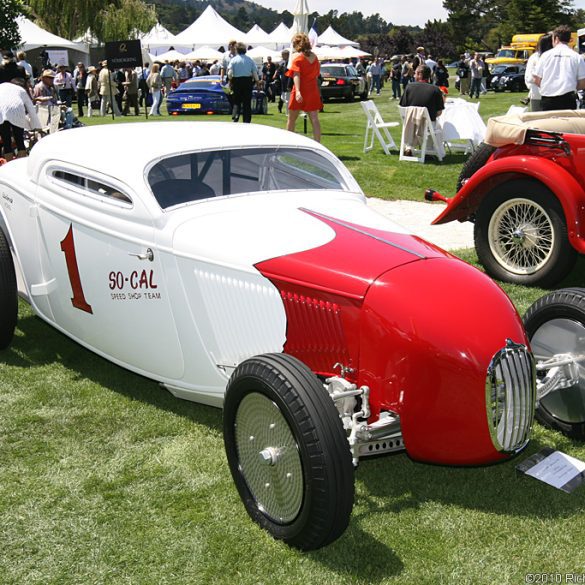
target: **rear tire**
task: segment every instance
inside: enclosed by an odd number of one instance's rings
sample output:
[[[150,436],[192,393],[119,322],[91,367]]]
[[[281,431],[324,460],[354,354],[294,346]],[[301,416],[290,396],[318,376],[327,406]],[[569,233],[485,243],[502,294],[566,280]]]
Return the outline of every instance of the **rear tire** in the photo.
[[[582,357],[585,353],[585,289],[574,288],[555,291],[540,298],[529,308],[524,317],[524,325],[537,361],[546,359],[558,354],[568,354]],[[585,372],[582,367],[578,367],[579,376],[577,383],[569,387],[553,391],[539,401],[536,411],[536,419],[547,427],[557,430],[570,437],[585,441]],[[543,376],[546,372],[539,374]]]
[[[342,534],[348,525],[354,498],[353,467],[347,437],[335,405],[320,381],[301,361],[284,354],[266,354],[242,362],[233,373],[227,388],[224,405],[224,442],[229,466],[239,494],[250,517],[275,538],[301,550],[314,550],[333,542]]]
[[[2,229],[0,229],[0,350],[7,348],[10,344],[13,338],[17,321],[18,309],[18,300],[16,276],[13,259],[8,243],[7,239]]]
[[[558,200],[548,188],[536,181],[522,179],[504,183],[485,196],[477,212],[474,230],[475,245],[479,260],[491,277],[507,282],[529,286],[551,287],[567,275],[575,264],[577,254],[568,239],[567,228],[562,208]]]
[[[466,180],[470,178],[481,168],[486,164],[490,157],[497,148],[482,142],[473,152],[466,161],[463,166],[457,182],[457,191],[460,190]]]

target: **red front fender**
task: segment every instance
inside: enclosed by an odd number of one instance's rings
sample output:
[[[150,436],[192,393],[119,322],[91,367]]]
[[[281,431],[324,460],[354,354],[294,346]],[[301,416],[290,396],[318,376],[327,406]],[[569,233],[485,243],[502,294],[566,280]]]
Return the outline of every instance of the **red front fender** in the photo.
[[[492,160],[473,175],[449,202],[446,208],[432,223],[441,224],[456,220],[464,221],[476,212],[484,198],[496,187],[505,182],[516,179],[533,179],[542,183],[559,199],[564,212],[567,224],[569,239],[573,247],[580,253],[585,253],[585,227],[582,220],[585,216],[582,210],[585,208],[585,189],[566,168],[547,158],[527,155],[517,155]]]

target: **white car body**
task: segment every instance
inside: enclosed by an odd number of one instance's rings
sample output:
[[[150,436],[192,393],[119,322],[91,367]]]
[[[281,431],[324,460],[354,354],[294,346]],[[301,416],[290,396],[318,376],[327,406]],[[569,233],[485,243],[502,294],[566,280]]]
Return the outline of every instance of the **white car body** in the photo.
[[[122,366],[158,381],[179,397],[220,406],[229,376],[240,361],[257,354],[282,351],[286,335],[286,320],[279,292],[253,265],[263,260],[320,246],[335,238],[333,229],[299,209],[307,209],[366,226],[401,233],[405,231],[367,208],[362,191],[342,163],[324,147],[304,137],[263,126],[189,122],[185,123],[142,123],[76,129],[47,137],[37,144],[28,159],[15,161],[0,168],[2,222],[22,278],[18,288],[39,316],[87,348]],[[335,166],[346,185],[346,190],[257,192],[215,197],[163,209],[154,197],[147,178],[149,170],[163,158],[187,152],[235,149],[248,147],[305,148],[320,154]],[[55,172],[81,176],[107,189],[88,190],[55,177]],[[74,255],[78,269],[78,280],[68,265]],[[131,203],[113,197],[114,190],[126,196]],[[73,289],[79,282],[83,293]],[[152,261],[144,257],[152,250]]]

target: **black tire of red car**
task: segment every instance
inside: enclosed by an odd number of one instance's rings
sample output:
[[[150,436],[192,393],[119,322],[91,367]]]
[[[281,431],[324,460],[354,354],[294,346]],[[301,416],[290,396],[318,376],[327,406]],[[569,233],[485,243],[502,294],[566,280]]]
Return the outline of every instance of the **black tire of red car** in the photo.
[[[488,144],[482,142],[473,152],[465,162],[463,166],[457,181],[457,191],[459,191],[463,185],[464,181],[470,178],[481,168],[486,164],[491,155],[495,152],[496,148]]]
[[[552,292],[542,297],[530,306],[523,319],[525,328],[534,353],[544,359],[549,358],[556,354],[570,354],[581,357],[585,352],[585,288],[569,288]],[[537,405],[536,414],[537,420],[547,427],[555,429],[572,438],[585,440],[585,377],[579,365],[579,379],[577,383],[569,387],[554,391],[542,398]]]
[[[519,179],[503,183],[485,195],[477,211],[474,232],[475,247],[479,259],[490,277],[503,281],[528,286],[551,287],[567,275],[575,264],[577,254],[568,239],[566,222],[560,203],[553,193],[541,183],[530,179]]]
[[[3,231],[0,228],[0,350],[8,347],[12,341],[17,321],[18,309],[18,302],[17,285],[14,264],[12,256],[7,239]]]
[[[236,368],[229,381],[224,402],[224,442],[229,466],[239,494],[250,517],[275,538],[301,550],[314,550],[329,544],[341,536],[349,523],[354,497],[353,465],[346,434],[334,403],[317,377],[299,359],[283,354],[265,354],[244,361]]]

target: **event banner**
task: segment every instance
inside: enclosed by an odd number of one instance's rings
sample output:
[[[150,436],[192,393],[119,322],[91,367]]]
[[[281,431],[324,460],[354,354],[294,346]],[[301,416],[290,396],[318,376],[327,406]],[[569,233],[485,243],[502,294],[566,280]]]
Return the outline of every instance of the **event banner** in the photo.
[[[142,67],[142,59],[141,44],[140,40],[127,40],[125,41],[115,41],[105,43],[105,55],[110,69],[114,69],[130,67]]]

